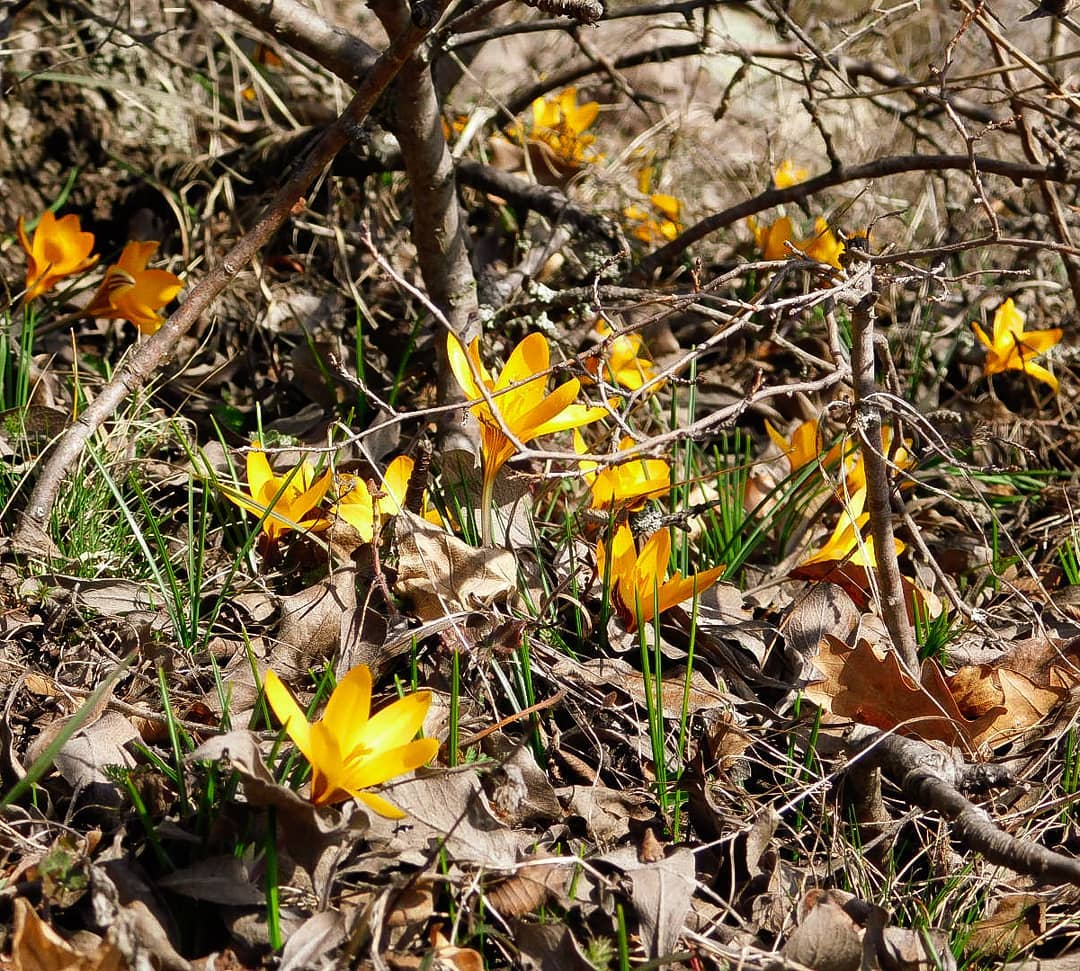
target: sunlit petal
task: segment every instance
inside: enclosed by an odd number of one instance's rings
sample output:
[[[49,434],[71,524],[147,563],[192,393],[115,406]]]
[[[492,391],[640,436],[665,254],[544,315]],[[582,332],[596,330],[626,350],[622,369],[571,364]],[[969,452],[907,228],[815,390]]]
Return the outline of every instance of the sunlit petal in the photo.
[[[368,792],[355,791],[352,795],[365,804],[375,813],[385,818],[392,819],[403,819],[407,817],[406,813],[381,796]]]
[[[454,333],[448,333],[447,338],[448,360],[452,371],[467,400],[481,399],[483,395],[480,387],[473,375],[474,367],[479,378],[483,381],[484,373],[478,361],[477,355],[467,351]],[[472,345],[473,351],[479,346],[475,340]]]
[[[345,786],[351,791],[372,787],[412,771],[428,762],[437,754],[439,746],[438,739],[426,738],[407,743],[394,749],[383,750],[355,764],[346,765]]]
[[[380,751],[393,749],[403,745],[414,737],[422,726],[431,702],[431,691],[422,690],[406,695],[383,708],[371,716],[359,737],[360,741],[369,751]]]
[[[322,720],[337,739],[343,753],[348,753],[359,744],[368,724],[372,689],[372,678],[368,665],[358,665],[350,670],[338,683],[327,704]]]
[[[395,458],[388,466],[383,478],[382,490],[387,494],[378,500],[378,509],[381,515],[390,516],[399,514],[403,506],[415,463],[410,456],[402,455]]]
[[[311,735],[311,728],[302,710],[287,687],[282,683],[274,671],[268,670],[264,678],[264,690],[267,701],[277,717],[282,723],[289,737],[309,762],[314,762]]]

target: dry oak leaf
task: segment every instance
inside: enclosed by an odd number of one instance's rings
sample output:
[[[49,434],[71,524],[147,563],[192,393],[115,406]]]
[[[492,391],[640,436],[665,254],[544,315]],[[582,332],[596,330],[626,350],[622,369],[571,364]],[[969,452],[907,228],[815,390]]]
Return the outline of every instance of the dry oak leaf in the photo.
[[[1053,686],[1039,686],[1023,675],[1007,667],[999,667],[983,664],[959,668],[947,681],[951,693],[962,713],[969,718],[979,718],[991,711],[1000,711],[983,735],[982,741],[995,745],[1012,735],[1032,727],[1044,719],[1068,694],[1067,688]]]
[[[938,740],[973,752],[995,734],[994,723],[1006,713],[1003,705],[988,708],[978,718],[970,719],[964,715],[952,694],[940,665],[933,661],[924,661],[918,685],[904,672],[894,652],[877,649],[861,638],[854,648],[827,633],[820,641],[818,654],[812,662],[824,677],[808,684],[804,690],[805,697],[834,715],[884,730],[896,729],[904,734],[928,741]]]

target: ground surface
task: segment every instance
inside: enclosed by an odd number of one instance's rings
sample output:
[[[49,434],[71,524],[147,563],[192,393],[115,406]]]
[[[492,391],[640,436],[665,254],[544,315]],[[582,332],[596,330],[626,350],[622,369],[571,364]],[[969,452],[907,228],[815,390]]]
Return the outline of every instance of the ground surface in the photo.
[[[183,283],[162,317],[193,300],[352,96],[326,55],[215,5],[41,3],[0,15],[0,274],[5,286],[0,488],[4,543],[0,568],[0,917],[5,965],[15,968],[477,967],[1066,967],[1076,960],[1077,615],[1077,223],[1075,33],[1061,20],[1018,21],[1028,3],[761,3],[611,5],[599,25],[525,29],[565,9],[455,7],[432,46],[442,119],[425,133],[465,162],[450,207],[461,216],[467,300],[439,296],[452,255],[428,263],[427,214],[444,212],[429,184],[410,185],[393,135],[422,124],[415,99],[384,99],[268,240],[79,448],[33,542],[17,530],[54,443],[151,339],[120,314],[84,314],[130,240],[159,242],[151,262]],[[505,402],[576,380],[596,419],[543,436],[525,421],[493,486],[494,522],[485,530],[479,373],[447,371],[445,314],[452,330],[481,333],[475,363],[497,373],[525,340],[548,347],[551,363],[517,372]],[[354,771],[390,744],[364,725],[365,696],[347,676],[364,664],[373,676],[375,706],[430,691],[415,726],[396,708],[402,746],[421,728],[437,754],[414,773],[377,769],[333,795],[329,770]],[[19,217],[32,229],[47,208],[78,217],[100,258],[28,303]],[[599,107],[567,159],[545,141],[530,101],[561,96]],[[343,757],[312,749],[266,688],[272,670],[309,714],[345,735]],[[387,36],[367,6],[341,3],[314,11],[381,51]],[[881,539],[882,523],[895,527],[905,586],[890,613]],[[341,510],[354,487],[391,501],[358,525]],[[250,455],[265,448],[278,477],[259,503]],[[462,384],[476,406],[447,422],[443,398]],[[307,459],[326,493],[294,505]],[[408,500],[390,470],[402,455],[416,462]],[[876,347],[869,384],[859,385],[859,337]],[[596,473],[618,469],[622,492],[604,502]],[[1024,320],[990,349],[988,339],[1019,311]],[[379,795],[406,812],[400,822],[379,815]],[[728,213],[777,185],[791,193]],[[900,626],[923,667],[905,666]],[[782,216],[793,231],[761,252]]]

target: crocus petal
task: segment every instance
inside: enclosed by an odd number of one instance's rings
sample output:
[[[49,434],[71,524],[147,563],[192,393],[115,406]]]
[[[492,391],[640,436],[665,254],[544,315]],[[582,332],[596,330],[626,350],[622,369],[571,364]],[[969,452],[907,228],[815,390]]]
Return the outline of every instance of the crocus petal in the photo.
[[[255,499],[264,501],[268,505],[278,490],[275,484],[275,477],[271,469],[267,455],[261,448],[260,444],[256,442],[247,454],[246,461],[246,469],[248,485],[251,496]]]
[[[408,815],[384,798],[369,792],[362,792],[358,791],[351,794],[357,799],[364,803],[374,812],[378,815],[390,819],[404,819]]]
[[[578,393],[578,379],[573,379],[555,391],[542,408],[538,407],[529,416],[529,438],[535,438],[582,426],[609,417],[609,410],[602,406],[589,406],[578,404],[563,404],[549,419],[543,416],[555,409],[547,405],[553,398],[561,404],[567,397],[566,387],[572,384],[574,393],[572,398],[576,398]]]
[[[662,584],[659,595],[659,610],[663,612],[676,605],[694,596],[699,595],[714,584],[724,572],[725,566],[718,566],[684,578],[676,576]]]
[[[390,516],[399,514],[403,506],[414,467],[414,461],[410,456],[402,455],[397,457],[389,464],[383,477],[382,490],[387,494],[378,501],[378,509],[381,515]]]
[[[372,687],[372,678],[368,665],[358,665],[350,670],[338,683],[329,700],[323,714],[322,721],[338,741],[342,753],[348,758],[349,753],[361,743],[369,718]]]
[[[495,390],[500,391],[510,386],[536,376],[546,374],[550,365],[550,349],[546,338],[540,332],[533,332],[525,337],[512,351],[495,385]],[[531,387],[532,381],[520,388],[515,390],[516,393]],[[538,381],[542,390],[544,385]]]
[[[311,727],[308,722],[303,711],[297,703],[289,690],[281,681],[273,670],[268,670],[264,678],[263,686],[267,701],[293,742],[309,762],[313,762],[312,753]]]
[[[971,325],[977,337],[984,346],[989,349],[993,349],[994,343],[980,325],[976,322],[972,322]]]
[[[93,234],[81,232],[79,217],[72,214],[57,220],[52,210],[46,210],[40,218],[32,239],[28,238],[21,216],[17,228],[18,239],[27,254],[26,292],[24,298],[27,303],[56,286],[63,279],[81,272],[96,264],[98,257],[92,254],[94,239]]]
[[[144,272],[148,263],[159,247],[159,243],[155,241],[133,241],[126,244],[117,262],[117,266],[134,276]]]
[[[347,764],[346,772],[343,778],[345,786],[351,791],[369,788],[412,771],[430,761],[438,753],[439,743],[437,739],[426,738],[411,742],[393,749],[381,751],[354,764]]]
[[[431,702],[431,692],[424,690],[409,694],[384,707],[372,716],[357,737],[357,742],[370,751],[379,752],[400,747],[415,737],[422,726]]]
[[[1027,331],[1017,335],[1017,351],[1025,358],[1046,352],[1058,344],[1061,340],[1064,331],[1059,328],[1045,330]]]
[[[478,338],[473,340],[468,352],[456,335],[451,332],[447,334],[447,344],[448,360],[452,371],[467,400],[482,399],[483,393],[473,374],[474,367],[479,380],[485,383],[490,383],[486,372],[479,358],[478,347]]]
[[[1042,366],[1027,360],[1020,369],[1021,370],[1035,380],[1044,382],[1049,385],[1054,392],[1057,392],[1059,388],[1059,381],[1052,373]]]
[[[370,542],[374,535],[374,504],[366,483],[360,477],[350,477],[352,484],[348,492],[335,503],[332,511],[355,529],[364,542]]]
[[[311,752],[309,759],[313,769],[311,800],[317,806],[346,801],[351,794],[346,783],[347,774],[346,765],[338,739],[322,719],[311,726],[310,740]]]
[[[298,495],[290,504],[294,517],[298,520],[321,502],[333,481],[332,471],[328,469],[321,478]]]

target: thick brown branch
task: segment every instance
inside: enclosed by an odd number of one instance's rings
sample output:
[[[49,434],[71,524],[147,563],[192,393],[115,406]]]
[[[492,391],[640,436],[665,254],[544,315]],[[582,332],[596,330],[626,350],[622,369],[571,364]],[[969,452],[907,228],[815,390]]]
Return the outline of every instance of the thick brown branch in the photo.
[[[913,804],[940,814],[952,823],[955,836],[968,849],[982,854],[990,862],[1050,883],[1069,883],[1080,885],[1080,861],[1056,853],[1032,841],[1018,839],[1001,830],[986,812],[962,795],[958,787],[971,767],[954,764],[947,755],[918,740],[889,735],[870,729],[858,729],[848,744],[860,751],[860,759],[867,759],[880,766],[888,777],[901,788],[906,798]]]
[[[375,64],[379,52],[363,41],[329,22],[315,11],[295,0],[216,0],[221,4],[271,36],[313,59],[356,89]]]
[[[412,193],[413,209],[411,234],[429,298],[443,313],[450,328],[465,343],[479,334],[477,287],[470,260],[461,209],[458,203],[453,163],[443,131],[439,104],[428,62],[417,53],[410,58],[396,80],[390,125],[398,140]],[[409,6],[402,0],[375,0],[371,7],[391,37],[410,21]],[[438,363],[438,400],[443,404],[460,398],[460,391],[453,377],[446,355],[445,335],[439,334],[436,343]],[[469,440],[463,433],[461,420],[450,414],[443,423],[443,448],[469,448]]]

